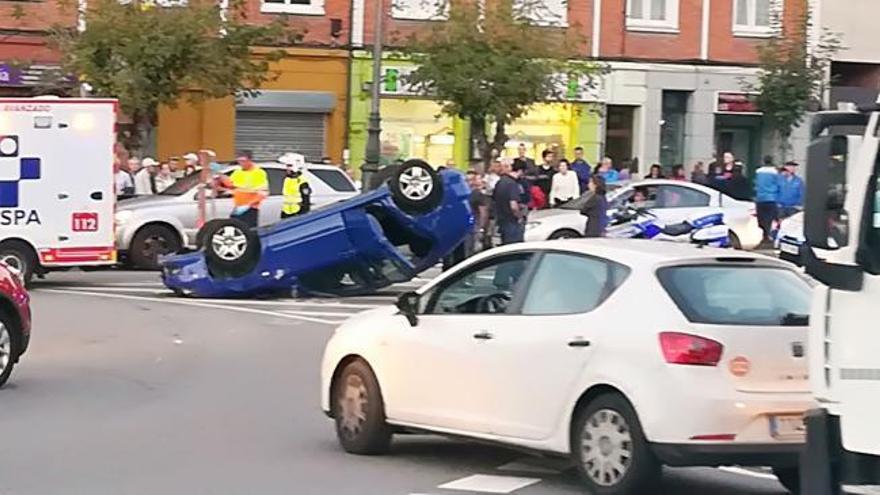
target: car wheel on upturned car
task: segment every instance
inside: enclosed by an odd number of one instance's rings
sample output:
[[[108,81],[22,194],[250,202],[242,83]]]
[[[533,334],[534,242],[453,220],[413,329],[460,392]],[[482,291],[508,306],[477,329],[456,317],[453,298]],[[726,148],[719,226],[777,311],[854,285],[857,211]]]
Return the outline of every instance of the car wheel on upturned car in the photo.
[[[30,245],[22,241],[11,240],[0,243],[0,262],[4,263],[20,277],[25,286],[29,286],[37,267],[37,260],[36,255]]]
[[[798,495],[800,492],[800,472],[798,467],[794,466],[790,467],[773,467],[773,472],[776,476],[781,484],[793,495]]]
[[[591,492],[597,495],[651,493],[659,482],[662,466],[651,451],[642,431],[639,420],[628,401],[619,394],[607,393],[596,397],[576,412],[571,435],[571,455],[581,476]]]
[[[392,436],[391,428],[386,424],[384,404],[378,382],[370,367],[363,360],[355,360],[346,365],[333,383],[331,394],[331,405],[336,428],[337,437],[344,450],[352,454],[373,455],[385,453],[389,449]]]
[[[430,211],[438,206],[442,199],[442,182],[438,173],[424,160],[412,159],[404,162],[389,181],[389,186],[394,202],[403,210],[409,213],[424,213]]]
[[[204,245],[206,262],[209,270],[214,277],[221,278],[235,278],[243,276],[251,272],[257,265],[260,255],[260,240],[255,231],[239,220],[233,219],[221,219],[207,223],[197,236],[201,235]]]
[[[160,256],[175,253],[181,249],[181,241],[176,231],[169,226],[156,224],[144,226],[135,233],[130,246],[129,255],[130,262],[134,267],[154,270],[160,269],[158,260]]]
[[[0,388],[6,383],[12,372],[15,362],[15,354],[17,347],[17,329],[10,324],[10,319],[7,315],[0,313]]]

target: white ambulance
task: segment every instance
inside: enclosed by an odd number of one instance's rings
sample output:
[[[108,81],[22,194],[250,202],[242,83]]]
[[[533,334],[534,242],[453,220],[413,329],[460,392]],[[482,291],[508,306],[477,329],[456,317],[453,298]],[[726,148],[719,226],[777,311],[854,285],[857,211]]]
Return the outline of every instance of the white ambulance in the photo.
[[[115,194],[113,169],[117,102],[110,99],[0,98],[0,261],[17,271],[27,283],[34,274],[41,275],[49,271],[75,266],[97,266],[114,264],[116,260],[114,241],[114,212]]]

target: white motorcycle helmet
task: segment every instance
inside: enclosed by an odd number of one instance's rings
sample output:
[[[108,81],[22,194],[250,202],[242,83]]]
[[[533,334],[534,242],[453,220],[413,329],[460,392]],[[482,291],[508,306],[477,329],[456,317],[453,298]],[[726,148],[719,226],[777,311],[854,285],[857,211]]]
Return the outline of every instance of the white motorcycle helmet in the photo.
[[[278,162],[291,168],[293,172],[298,173],[302,173],[305,169],[305,158],[303,155],[296,153],[288,152],[281,155],[277,160]]]

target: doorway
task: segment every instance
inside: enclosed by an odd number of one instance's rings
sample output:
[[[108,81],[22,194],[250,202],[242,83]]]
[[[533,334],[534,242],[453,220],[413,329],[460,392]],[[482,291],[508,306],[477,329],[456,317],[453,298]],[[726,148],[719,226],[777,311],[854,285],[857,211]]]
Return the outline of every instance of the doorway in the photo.
[[[715,125],[715,144],[719,159],[724,152],[732,152],[736,159],[742,161],[745,166],[746,174],[751,176],[761,164],[762,132],[761,115],[739,115],[717,114]]]
[[[613,163],[619,166],[626,162],[632,161],[633,155],[633,128],[635,107],[623,105],[607,105],[606,110],[605,155],[613,159]]]

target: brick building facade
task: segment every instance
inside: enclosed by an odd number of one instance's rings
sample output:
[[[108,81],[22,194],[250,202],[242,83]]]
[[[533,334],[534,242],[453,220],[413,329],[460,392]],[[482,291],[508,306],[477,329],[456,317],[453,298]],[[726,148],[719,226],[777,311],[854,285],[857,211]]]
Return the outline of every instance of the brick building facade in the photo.
[[[771,34],[771,5],[780,6],[785,24],[791,24],[803,11],[809,0],[545,0],[545,8],[554,14],[553,28],[575,29],[584,40],[583,57],[602,60],[612,68],[600,91],[564,104],[536,105],[532,112],[509,128],[512,146],[525,141],[536,155],[545,147],[556,147],[567,154],[577,145],[585,146],[592,161],[606,154],[618,162],[637,159],[641,172],[656,161],[666,166],[711,160],[715,151],[732,151],[752,167],[772,148],[761,120],[742,93],[742,80],[755,77],[756,44]],[[306,33],[300,45],[287,49],[287,57],[272,68],[279,77],[265,86],[259,98],[244,100],[231,98],[161,110],[157,150],[162,158],[202,147],[216,148],[223,159],[230,157],[235,146],[253,148],[262,159],[292,147],[316,159],[326,156],[337,162],[350,150],[352,164],[362,160],[369,103],[370,51],[374,38],[373,20],[380,1],[386,14],[384,44],[391,44],[437,20],[431,0],[247,0],[247,19],[257,23],[285,15],[292,27]],[[383,87],[383,152],[389,158],[419,155],[437,162],[452,158],[464,166],[470,154],[469,123],[441,115],[438,103],[407,91],[405,87]],[[57,2],[0,2],[0,93],[27,94],[42,70],[58,62],[58,55],[45,45],[45,31],[54,23],[76,24],[75,13],[59,9]],[[410,69],[404,61],[384,60],[385,69],[396,74]]]

